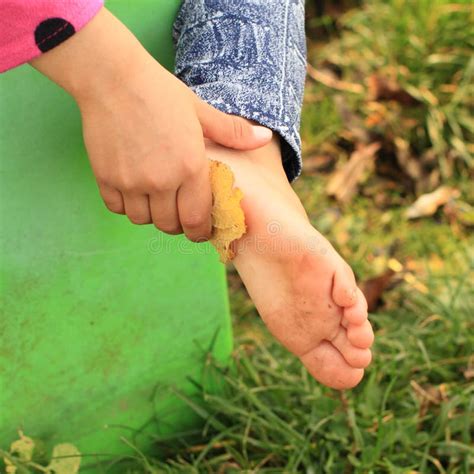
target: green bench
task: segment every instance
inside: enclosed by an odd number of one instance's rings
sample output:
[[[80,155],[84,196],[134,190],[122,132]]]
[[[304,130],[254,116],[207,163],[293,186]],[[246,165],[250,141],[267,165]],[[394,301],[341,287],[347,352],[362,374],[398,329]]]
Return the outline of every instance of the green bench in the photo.
[[[123,455],[131,450],[120,438],[134,439],[142,449],[148,449],[153,435],[174,433],[197,423],[190,409],[165,388],[171,386],[192,395],[196,390],[188,379],[202,380],[207,351],[211,348],[216,358],[225,359],[231,354],[232,340],[224,267],[211,247],[191,245],[182,237],[167,237],[152,226],[134,226],[124,217],[111,214],[102,203],[83,147],[79,112],[71,97],[27,65],[0,76],[0,272],[1,289],[0,320],[0,447],[4,449],[16,438],[18,429],[51,445],[61,442],[72,442],[84,454]],[[171,29],[179,4],[178,0],[110,0],[106,6],[121,19],[160,62],[171,68],[173,56]],[[84,459],[83,464],[97,462],[93,456]]]

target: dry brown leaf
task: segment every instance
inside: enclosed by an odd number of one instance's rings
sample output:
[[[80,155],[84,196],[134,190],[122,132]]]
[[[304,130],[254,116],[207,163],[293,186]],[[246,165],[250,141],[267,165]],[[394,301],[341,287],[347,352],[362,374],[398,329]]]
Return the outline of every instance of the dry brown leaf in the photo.
[[[376,153],[380,148],[380,143],[376,142],[368,145],[361,145],[354,151],[346,164],[333,174],[327,185],[326,190],[329,196],[334,196],[339,202],[348,202],[356,193],[358,185],[364,177],[367,170],[371,168],[375,160]]]
[[[431,216],[436,213],[439,207],[460,196],[460,192],[457,189],[445,186],[441,186],[433,192],[422,195],[407,209],[406,213],[407,219],[414,219],[422,217]]]
[[[474,369],[466,369],[463,373],[464,377],[468,380],[474,378]]]
[[[360,284],[360,287],[367,301],[368,307],[368,312],[373,312],[377,310],[380,305],[382,301],[382,297],[385,291],[391,286],[394,281],[395,271],[389,268],[382,274],[378,276],[365,281]]]
[[[395,79],[373,73],[367,80],[369,100],[388,101],[393,100],[403,105],[413,106],[419,104],[419,101],[400,86]]]
[[[414,380],[410,380],[410,384],[420,402],[418,416],[420,428],[426,415],[432,406],[437,406],[448,400],[448,392],[446,384],[443,383],[439,385],[430,385],[422,386]]]
[[[467,203],[463,201],[458,200],[456,201],[450,201],[444,206],[443,210],[451,224],[460,223],[466,227],[474,227],[474,207]]]
[[[350,92],[358,94],[362,94],[364,91],[363,85],[352,83],[338,79],[337,76],[326,69],[324,71],[319,71],[310,64],[308,62],[307,69],[308,76],[317,82],[319,82],[327,87],[338,90],[346,92]]]
[[[309,175],[314,174],[318,172],[326,172],[331,171],[334,167],[336,160],[335,156],[325,153],[320,153],[318,154],[310,155],[304,159],[304,166],[303,171],[305,175]]]
[[[339,94],[334,96],[334,104],[346,130],[339,135],[346,136],[349,141],[366,144],[371,142],[371,135],[367,129],[361,117],[353,112],[349,106],[345,97]]]
[[[410,151],[410,146],[408,142],[400,137],[396,137],[394,140],[396,151],[396,155],[398,163],[401,169],[411,178],[415,181],[417,181],[421,179],[423,175],[423,169],[421,165],[419,160],[415,159],[412,155]]]
[[[464,377],[468,380],[474,378],[474,355],[473,355],[469,357],[466,369],[463,372]]]
[[[231,247],[232,242],[238,239],[244,235],[246,231],[245,218],[244,213],[240,205],[243,195],[239,188],[234,188],[234,176],[231,169],[226,164],[216,161],[211,161],[210,168],[211,187],[213,196],[212,221],[213,229],[213,234],[210,241],[218,251],[222,263],[226,263],[232,260],[235,255]]]

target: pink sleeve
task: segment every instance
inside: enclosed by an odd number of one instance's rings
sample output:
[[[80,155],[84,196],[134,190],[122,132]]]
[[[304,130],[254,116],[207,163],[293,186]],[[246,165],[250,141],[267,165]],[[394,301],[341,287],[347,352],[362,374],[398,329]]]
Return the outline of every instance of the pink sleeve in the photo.
[[[87,24],[101,8],[104,0],[0,0],[0,73],[29,61],[44,52],[48,51],[67,39]]]

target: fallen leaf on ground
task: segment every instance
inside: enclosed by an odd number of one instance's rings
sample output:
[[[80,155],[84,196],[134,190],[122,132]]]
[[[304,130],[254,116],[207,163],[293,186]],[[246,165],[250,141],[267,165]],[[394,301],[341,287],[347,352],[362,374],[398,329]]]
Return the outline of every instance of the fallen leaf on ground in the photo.
[[[405,140],[399,137],[395,137],[394,142],[396,150],[396,155],[398,163],[401,169],[411,178],[415,181],[417,181],[421,179],[423,175],[423,169],[419,160],[412,156],[409,143]]]
[[[431,405],[437,406],[448,399],[447,394],[447,386],[443,383],[437,386],[433,385],[427,385],[423,387],[415,381],[411,379],[410,384],[416,395],[419,400],[420,404],[418,416],[419,422],[420,427]]]
[[[22,431],[19,431],[19,439],[13,442],[10,447],[9,453],[23,463],[27,463],[31,461],[33,457],[33,453],[35,448],[35,444],[33,440],[29,437],[24,435]],[[14,474],[17,472],[17,468],[12,461],[8,458],[4,456],[3,460],[5,464],[7,474]]]
[[[75,474],[79,472],[81,461],[81,454],[75,446],[69,443],[63,443],[55,446],[52,453],[52,458],[50,464],[46,467],[46,472],[52,474]]]
[[[464,377],[469,380],[473,378],[474,378],[474,369],[470,368],[472,369],[468,369],[463,372]]]
[[[412,273],[408,272],[403,276],[404,281],[412,287],[421,293],[425,294],[429,294],[429,290],[425,284],[424,284],[415,277]]]
[[[465,371],[463,372],[464,376],[467,380],[474,378],[474,355],[469,358],[467,367]]]
[[[213,198],[212,219],[213,233],[210,241],[218,251],[222,263],[226,263],[230,261],[234,258],[235,254],[231,246],[232,242],[238,239],[244,235],[246,231],[245,218],[244,213],[240,204],[243,197],[242,193],[239,188],[234,188],[234,176],[230,167],[223,163],[216,161],[211,161],[210,166],[210,172],[211,186]]]
[[[435,214],[439,207],[460,196],[460,193],[457,189],[445,186],[441,186],[433,192],[422,195],[407,209],[406,215],[408,219],[415,219],[417,218],[431,216]]]
[[[377,310],[380,305],[382,301],[382,297],[385,291],[391,286],[394,281],[395,271],[389,268],[382,274],[378,276],[365,281],[360,284],[360,288],[364,295],[367,301],[368,307],[368,312],[373,312]]]
[[[336,160],[335,156],[323,153],[311,155],[304,159],[304,165],[303,172],[307,175],[314,174],[317,172],[325,172],[332,170],[335,164]]]
[[[377,151],[380,149],[380,143],[376,142],[368,145],[360,145],[352,154],[347,163],[333,174],[327,185],[326,190],[329,196],[334,196],[339,202],[347,202],[356,194],[358,186],[365,176],[367,170],[369,170],[373,165]]]
[[[349,141],[366,144],[371,141],[371,133],[367,130],[363,120],[360,116],[353,112],[349,106],[345,97],[341,95],[334,95],[334,104],[346,130],[344,134]]]
[[[394,79],[389,77],[376,74],[373,74],[367,79],[369,100],[388,101],[393,100],[403,105],[411,106],[419,104],[420,102],[408,92],[402,88],[398,82]]]
[[[350,92],[360,94],[364,92],[364,89],[362,85],[341,80],[333,73],[327,69],[323,71],[318,70],[308,63],[307,68],[307,72],[309,76],[314,80],[330,88],[346,92]]]
[[[458,222],[467,227],[474,227],[474,207],[463,201],[457,200],[455,201],[450,201],[444,206],[443,210],[451,224],[457,223]]]

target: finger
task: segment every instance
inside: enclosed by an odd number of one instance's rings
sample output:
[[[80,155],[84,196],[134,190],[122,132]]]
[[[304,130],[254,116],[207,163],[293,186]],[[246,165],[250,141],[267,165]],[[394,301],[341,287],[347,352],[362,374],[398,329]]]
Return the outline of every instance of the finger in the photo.
[[[123,194],[124,200],[125,212],[131,222],[138,225],[148,224],[152,222],[151,219],[151,215],[149,205],[149,199],[147,195],[129,194]]]
[[[111,212],[119,214],[124,214],[125,212],[123,197],[120,191],[110,186],[103,184],[99,184],[99,191],[104,202],[106,206]]]
[[[156,227],[165,233],[174,235],[183,233],[183,231],[179,221],[179,216],[177,206],[177,195],[175,191],[171,192],[161,193],[150,195],[149,200],[152,219],[153,222]]]
[[[237,116],[224,113],[211,106],[198,98],[197,113],[200,121],[204,136],[212,140],[217,143],[227,147],[242,150],[251,150],[261,147],[270,142],[273,136],[273,132],[264,126],[254,125],[248,120]]]
[[[203,242],[210,238],[212,229],[211,216],[212,199],[209,175],[209,166],[206,159],[205,165],[200,173],[194,177],[185,181],[185,183],[179,188],[177,197],[179,220],[184,232],[189,240],[196,242]]]

